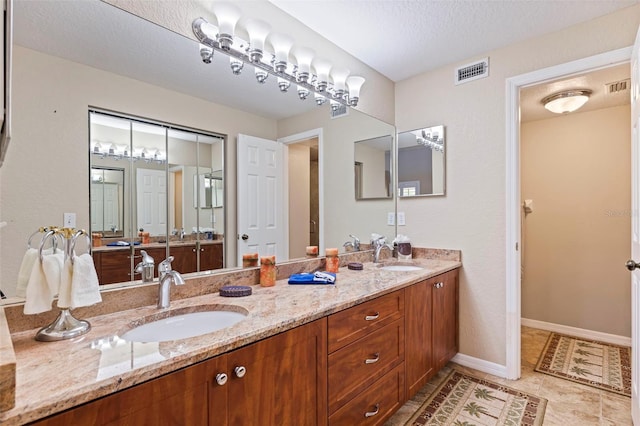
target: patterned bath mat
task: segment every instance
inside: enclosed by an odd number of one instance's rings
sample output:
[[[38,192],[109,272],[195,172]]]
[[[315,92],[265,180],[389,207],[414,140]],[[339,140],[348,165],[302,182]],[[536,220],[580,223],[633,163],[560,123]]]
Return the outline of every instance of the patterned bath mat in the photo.
[[[631,347],[619,346],[592,340],[573,337],[552,332],[534,370],[540,372],[631,397]]]
[[[434,425],[441,426],[510,425],[508,426],[528,425],[537,426],[542,425],[547,400],[489,381],[481,379],[453,370],[436,390],[404,426],[412,426]]]

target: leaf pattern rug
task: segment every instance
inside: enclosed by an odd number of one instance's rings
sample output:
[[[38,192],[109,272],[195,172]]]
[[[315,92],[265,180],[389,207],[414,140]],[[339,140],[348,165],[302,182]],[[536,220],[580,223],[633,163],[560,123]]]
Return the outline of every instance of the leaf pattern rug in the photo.
[[[564,335],[552,332],[534,370],[540,372],[631,397],[631,348],[597,341]]]
[[[481,379],[453,370],[436,390],[404,426],[420,426],[427,425],[450,426],[460,426],[491,425],[510,426],[527,425],[538,426],[542,424],[547,401],[546,399],[529,394],[487,380]]]

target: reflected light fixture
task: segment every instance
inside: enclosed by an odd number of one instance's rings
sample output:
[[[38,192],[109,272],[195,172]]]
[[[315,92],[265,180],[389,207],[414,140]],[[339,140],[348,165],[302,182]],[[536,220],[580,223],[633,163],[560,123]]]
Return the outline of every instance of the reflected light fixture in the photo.
[[[541,101],[545,108],[551,112],[558,114],[564,114],[576,111],[584,105],[588,100],[593,91],[586,89],[581,89],[577,90],[569,90],[556,93],[543,98]]]
[[[328,61],[316,58],[312,49],[294,45],[294,40],[288,35],[272,31],[269,24],[258,19],[242,18],[241,10],[235,4],[215,1],[211,8],[217,20],[217,27],[203,18],[198,18],[193,21],[192,28],[196,38],[200,41],[199,52],[202,61],[207,64],[213,62],[215,50],[229,56],[232,73],[236,75],[240,74],[245,64],[253,66],[257,83],[264,84],[270,74],[277,76],[277,87],[282,92],[287,92],[292,84],[296,84],[298,97],[302,100],[309,98],[312,92],[316,105],[321,105],[331,98],[335,104],[356,107],[359,100],[361,87],[365,81],[363,77],[351,76],[348,69],[333,66]],[[248,41],[236,34],[236,27],[239,34],[248,34]]]

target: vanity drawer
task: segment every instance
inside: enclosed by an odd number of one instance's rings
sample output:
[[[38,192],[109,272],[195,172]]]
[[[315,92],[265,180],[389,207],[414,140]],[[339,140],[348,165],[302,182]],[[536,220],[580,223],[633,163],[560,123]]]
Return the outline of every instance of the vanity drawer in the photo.
[[[329,355],[328,360],[328,378],[329,412],[332,413],[363,391],[380,377],[404,361],[404,322],[402,318],[391,323],[363,338]]]
[[[404,401],[404,376],[403,365],[399,365],[371,386],[367,390],[356,397],[329,417],[329,426],[350,426],[355,425],[370,426],[383,424],[386,420],[402,406]]]
[[[384,326],[400,318],[404,315],[404,291],[401,290],[391,293],[331,315],[328,319],[328,343],[329,353],[333,352],[379,328]]]

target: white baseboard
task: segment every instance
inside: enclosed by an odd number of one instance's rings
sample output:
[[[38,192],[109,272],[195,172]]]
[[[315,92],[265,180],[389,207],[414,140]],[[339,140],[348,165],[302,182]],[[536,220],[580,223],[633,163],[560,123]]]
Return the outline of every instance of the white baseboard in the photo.
[[[600,341],[607,343],[623,346],[631,346],[631,338],[629,337],[622,336],[605,333],[579,328],[552,323],[529,319],[521,318],[521,325],[544,330],[568,335],[588,339]]]
[[[457,353],[452,359],[451,361],[465,367],[472,368],[479,371],[503,378],[507,377],[506,371],[506,366],[487,361],[477,358],[466,355],[465,354]]]

